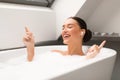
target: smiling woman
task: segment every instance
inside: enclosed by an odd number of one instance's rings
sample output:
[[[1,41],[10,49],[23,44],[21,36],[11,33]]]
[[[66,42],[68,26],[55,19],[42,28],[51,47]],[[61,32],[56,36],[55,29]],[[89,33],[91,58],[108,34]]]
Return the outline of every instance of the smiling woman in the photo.
[[[87,26],[84,20],[78,17],[71,17],[69,18],[64,22],[62,32],[63,43],[66,44],[67,44],[68,50],[64,51],[58,50],[51,50],[54,52],[61,53],[59,54],[66,55],[76,55],[83,56],[85,55],[87,59],[89,59],[95,57],[100,51],[100,50],[104,45],[106,41],[103,41],[101,45],[100,46],[96,45],[94,45],[90,48],[88,50],[85,54],[82,49],[82,45],[83,41],[85,42],[89,41],[92,35],[91,31],[87,29]],[[26,27],[25,30],[26,33],[23,38],[23,41],[27,48],[28,55],[27,56],[28,61],[32,61],[34,56],[34,47],[35,43],[34,41],[34,37],[31,31]]]

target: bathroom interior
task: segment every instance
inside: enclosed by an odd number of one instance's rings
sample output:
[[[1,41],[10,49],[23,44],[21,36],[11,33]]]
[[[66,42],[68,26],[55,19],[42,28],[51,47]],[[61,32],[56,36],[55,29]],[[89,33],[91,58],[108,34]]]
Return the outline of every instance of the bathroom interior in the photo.
[[[93,36],[91,40],[87,43],[83,43],[83,45],[91,45],[96,44],[100,45],[101,41],[106,40],[107,42],[104,47],[110,48],[115,50],[117,51],[117,55],[116,60],[111,78],[111,80],[119,80],[120,78],[119,73],[120,75],[120,33],[119,29],[120,23],[120,4],[119,6],[120,0],[26,0],[26,1],[31,1],[31,4],[25,4],[21,4],[23,0],[19,3],[15,2],[8,2],[11,0],[0,0],[0,38],[1,36],[0,43],[0,51],[15,49],[21,48],[25,47],[22,41],[22,38],[25,32],[24,28],[27,26],[34,33],[36,46],[56,45],[63,45],[61,40],[59,38],[61,34],[62,26],[62,25],[66,19],[67,18],[71,16],[77,16],[83,18],[86,22],[88,26],[88,30],[89,29],[93,32]],[[49,5],[46,5],[45,2],[53,2]],[[42,4],[37,4],[40,1],[44,3]],[[36,3],[34,1],[38,1]],[[32,4],[33,3],[35,3],[36,4]]]

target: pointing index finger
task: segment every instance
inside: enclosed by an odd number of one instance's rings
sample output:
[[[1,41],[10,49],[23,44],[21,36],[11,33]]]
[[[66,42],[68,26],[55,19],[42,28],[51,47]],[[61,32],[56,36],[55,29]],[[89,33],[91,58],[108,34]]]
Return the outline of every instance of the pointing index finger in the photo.
[[[105,45],[106,41],[105,39],[99,46],[99,50],[100,49]]]
[[[30,30],[26,27],[25,26],[25,31],[28,32],[30,32]]]

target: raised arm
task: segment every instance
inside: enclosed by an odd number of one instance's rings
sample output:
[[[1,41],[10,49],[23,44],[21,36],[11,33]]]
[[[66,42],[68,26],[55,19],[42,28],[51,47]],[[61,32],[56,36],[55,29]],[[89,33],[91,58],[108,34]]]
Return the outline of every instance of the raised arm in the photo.
[[[23,41],[26,46],[27,50],[27,59],[28,61],[32,61],[34,56],[34,38],[32,33],[26,26],[25,28],[25,33],[26,33],[23,38]]]
[[[89,48],[87,52],[86,57],[88,59],[93,58],[100,52],[101,48],[105,45],[106,41],[105,39],[98,47],[98,45],[94,45]]]

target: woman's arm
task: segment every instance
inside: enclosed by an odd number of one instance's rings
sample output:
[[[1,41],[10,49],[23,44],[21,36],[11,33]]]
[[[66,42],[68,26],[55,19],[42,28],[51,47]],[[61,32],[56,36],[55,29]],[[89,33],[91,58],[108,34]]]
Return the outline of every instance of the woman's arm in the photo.
[[[27,55],[28,53],[27,57],[27,60],[30,61],[32,61],[34,56],[34,38],[32,32],[26,27],[25,26],[25,31],[26,33],[23,38],[23,41],[26,46],[27,50]]]
[[[93,58],[100,52],[101,48],[105,45],[106,41],[105,40],[98,46],[99,45],[94,45],[89,48],[87,52],[86,57],[88,59]]]

